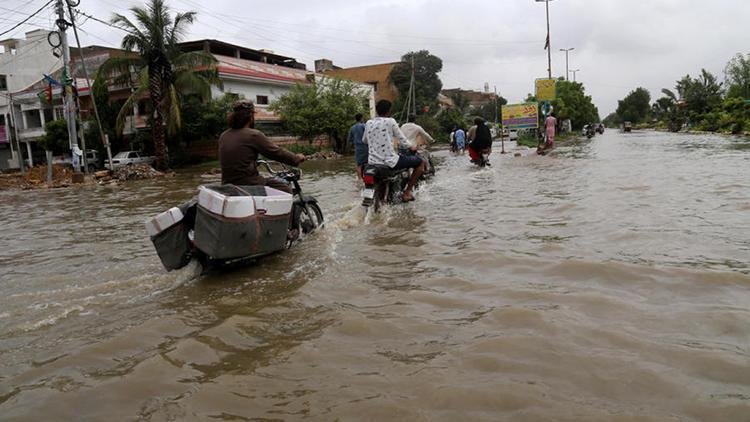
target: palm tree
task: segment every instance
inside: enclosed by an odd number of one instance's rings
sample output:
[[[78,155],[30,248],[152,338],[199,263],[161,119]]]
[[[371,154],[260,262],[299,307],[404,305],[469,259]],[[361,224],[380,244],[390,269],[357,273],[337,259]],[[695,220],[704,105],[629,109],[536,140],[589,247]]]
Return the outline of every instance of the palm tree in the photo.
[[[198,95],[205,100],[210,98],[212,85],[221,86],[215,57],[205,51],[181,52],[178,45],[185,34],[188,25],[193,23],[196,12],[177,13],[172,17],[169,8],[163,0],[151,0],[145,8],[135,6],[129,9],[135,18],[135,23],[122,14],[114,14],[111,23],[129,32],[121,42],[123,50],[139,54],[109,58],[99,69],[97,77],[110,77],[115,85],[135,86],[133,91],[120,110],[117,119],[117,132],[122,133],[125,117],[131,113],[134,105],[147,94],[153,110],[151,125],[156,158],[155,167],[161,170],[167,169],[169,163],[165,140],[167,131],[170,135],[177,133],[181,125],[180,108],[182,95]],[[133,81],[133,74],[138,77]]]

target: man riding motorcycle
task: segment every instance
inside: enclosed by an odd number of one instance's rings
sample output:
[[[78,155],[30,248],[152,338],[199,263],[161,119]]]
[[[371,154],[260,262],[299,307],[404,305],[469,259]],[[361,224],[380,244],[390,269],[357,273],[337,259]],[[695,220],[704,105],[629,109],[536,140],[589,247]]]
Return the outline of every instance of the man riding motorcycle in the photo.
[[[394,137],[400,145],[416,153],[417,147],[410,142],[399,127],[397,122],[390,115],[392,103],[387,100],[380,100],[376,105],[377,116],[366,123],[363,142],[368,145],[368,165],[384,165],[393,170],[413,169],[410,179],[402,194],[402,200],[406,202],[413,201],[412,189],[426,168],[426,160],[414,155],[399,154],[394,146]]]

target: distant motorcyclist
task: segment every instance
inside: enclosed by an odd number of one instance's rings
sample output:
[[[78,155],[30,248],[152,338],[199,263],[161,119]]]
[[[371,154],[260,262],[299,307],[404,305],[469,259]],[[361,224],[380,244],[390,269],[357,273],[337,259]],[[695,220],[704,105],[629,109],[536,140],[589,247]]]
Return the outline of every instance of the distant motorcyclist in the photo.
[[[476,128],[474,132],[473,140],[471,142],[468,147],[470,158],[472,163],[479,163],[483,154],[489,155],[491,153],[492,137],[490,130],[486,125],[482,118],[477,117],[474,121]]]
[[[234,103],[228,121],[230,128],[222,133],[219,139],[219,158],[221,166],[223,184],[246,185],[265,185],[291,193],[291,189],[286,181],[275,178],[265,178],[259,175],[256,163],[260,154],[261,155],[288,165],[297,166],[305,160],[305,156],[301,154],[295,154],[277,145],[268,139],[261,131],[254,129],[254,106],[252,102],[247,100],[241,100]]]
[[[399,127],[397,122],[390,115],[392,103],[387,100],[380,100],[376,105],[377,116],[366,123],[363,142],[368,144],[368,164],[375,165],[384,165],[394,170],[413,169],[409,182],[402,194],[402,200],[406,202],[414,200],[412,189],[426,168],[426,160],[414,155],[399,154],[394,147],[394,137],[403,148],[409,148],[412,152],[417,152],[417,147],[410,142]]]

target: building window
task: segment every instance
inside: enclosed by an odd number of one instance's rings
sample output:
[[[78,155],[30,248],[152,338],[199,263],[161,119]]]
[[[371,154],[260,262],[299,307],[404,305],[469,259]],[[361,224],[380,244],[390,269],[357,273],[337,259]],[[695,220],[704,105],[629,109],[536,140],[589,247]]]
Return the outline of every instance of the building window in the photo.
[[[269,100],[268,96],[261,95],[257,95],[256,98],[256,104],[261,105],[267,105],[269,104]]]
[[[7,76],[5,75],[0,75],[0,91],[6,91],[7,89]]]

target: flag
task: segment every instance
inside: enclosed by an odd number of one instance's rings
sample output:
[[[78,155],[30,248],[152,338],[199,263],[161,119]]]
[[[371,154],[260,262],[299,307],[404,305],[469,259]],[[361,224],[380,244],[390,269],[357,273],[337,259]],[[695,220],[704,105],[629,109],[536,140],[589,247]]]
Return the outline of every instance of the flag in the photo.
[[[48,84],[57,86],[61,86],[60,82],[51,77],[51,76],[45,74],[43,75],[45,82],[46,80]]]
[[[546,38],[546,40],[544,48],[546,51],[550,46],[550,42],[549,33]]]

